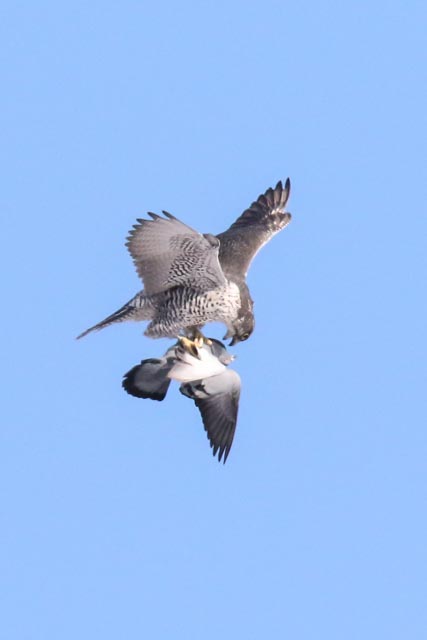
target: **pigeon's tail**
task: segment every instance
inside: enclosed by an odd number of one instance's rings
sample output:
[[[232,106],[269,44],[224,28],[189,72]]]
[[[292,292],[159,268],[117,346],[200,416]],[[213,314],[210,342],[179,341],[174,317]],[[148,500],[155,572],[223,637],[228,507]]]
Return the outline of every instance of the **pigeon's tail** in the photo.
[[[91,332],[100,330],[115,323],[127,321],[138,321],[149,320],[153,317],[154,307],[150,296],[146,296],[143,291],[142,291],[115,312],[100,322],[89,328],[77,336],[77,340],[84,337]]]
[[[152,358],[141,361],[141,364],[134,367],[126,373],[122,382],[123,388],[131,395],[141,398],[148,398],[153,400],[162,401],[166,395],[171,381],[167,376],[170,366],[166,358],[157,359]]]

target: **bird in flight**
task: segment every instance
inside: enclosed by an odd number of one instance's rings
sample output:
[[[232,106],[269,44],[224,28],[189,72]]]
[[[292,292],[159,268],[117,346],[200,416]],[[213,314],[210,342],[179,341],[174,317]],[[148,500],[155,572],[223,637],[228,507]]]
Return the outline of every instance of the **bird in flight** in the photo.
[[[290,222],[291,214],[285,211],[290,191],[290,181],[288,177],[284,185],[279,181],[274,189],[270,188],[246,209],[227,230],[217,235],[199,233],[164,210],[162,216],[149,212],[150,220],[138,219],[129,234],[126,245],[130,253],[138,273],[145,287],[117,311],[80,334],[78,338],[115,323],[129,320],[150,321],[144,335],[154,338],[165,337],[175,338],[183,333],[190,337],[200,336],[200,331],[207,322],[223,322],[228,329],[224,339],[231,339],[231,346],[250,337],[254,328],[253,302],[246,281],[247,272],[254,257],[267,242]]]
[[[180,382],[180,391],[184,396],[193,399],[200,412],[202,419],[214,456],[218,455],[218,460],[225,462],[229,454],[235,433],[241,386],[240,377],[234,370],[227,368],[234,358],[220,341],[212,339],[202,342],[199,347],[194,347],[193,343],[184,337],[166,351],[163,357],[146,359],[125,374],[122,385],[125,390],[133,396],[161,401],[165,398],[172,379]]]

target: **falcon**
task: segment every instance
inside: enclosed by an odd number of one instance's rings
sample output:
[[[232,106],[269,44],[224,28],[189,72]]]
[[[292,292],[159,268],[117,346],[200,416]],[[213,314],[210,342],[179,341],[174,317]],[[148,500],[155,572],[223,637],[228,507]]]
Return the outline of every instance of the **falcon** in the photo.
[[[130,320],[141,321],[150,320],[144,334],[152,338],[186,336],[200,336],[200,331],[207,322],[220,322],[226,324],[227,332],[223,339],[231,339],[231,346],[250,337],[254,329],[253,302],[246,281],[247,272],[253,259],[260,249],[275,235],[290,223],[291,214],[285,211],[290,192],[290,181],[288,177],[284,186],[280,180],[274,189],[270,188],[246,209],[227,230],[215,236],[209,233],[201,234],[166,211],[161,216],[148,212],[152,220],[138,219],[130,232],[126,244],[138,273],[145,287],[117,311],[80,334],[78,338],[115,323]]]
[[[202,419],[214,456],[218,455],[218,460],[225,462],[231,449],[236,426],[241,384],[239,374],[227,367],[234,359],[221,342],[213,339],[201,342],[198,347],[184,337],[179,340],[174,346],[168,349],[162,358],[150,358],[144,360],[125,374],[122,385],[125,390],[133,396],[161,401],[165,398],[172,379],[181,382],[180,391],[184,396],[193,399],[200,412]]]

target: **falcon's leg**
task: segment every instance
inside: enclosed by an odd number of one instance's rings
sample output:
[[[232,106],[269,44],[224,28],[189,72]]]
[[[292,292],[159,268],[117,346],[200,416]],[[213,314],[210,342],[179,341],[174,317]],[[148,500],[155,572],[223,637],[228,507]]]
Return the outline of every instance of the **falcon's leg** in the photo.
[[[188,337],[193,341],[197,348],[202,348],[203,344],[207,344],[208,346],[212,346],[212,341],[208,338],[206,338],[197,326],[189,329],[187,332]]]
[[[188,338],[184,336],[178,336],[178,341],[181,347],[191,355],[199,359],[200,359],[199,353],[198,350],[199,349],[201,345],[196,343],[196,341],[191,340]]]
[[[183,349],[195,357],[200,358],[199,354],[199,350],[206,344],[211,347],[212,341],[204,336],[198,327],[193,327],[186,331],[187,336],[178,336],[178,340]]]

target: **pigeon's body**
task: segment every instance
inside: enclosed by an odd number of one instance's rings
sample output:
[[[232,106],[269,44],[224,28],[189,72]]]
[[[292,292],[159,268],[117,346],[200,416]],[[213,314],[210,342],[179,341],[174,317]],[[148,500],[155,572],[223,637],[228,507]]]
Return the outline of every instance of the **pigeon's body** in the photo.
[[[199,233],[164,211],[165,218],[151,213],[152,220],[139,219],[138,223],[130,233],[127,244],[139,275],[146,286],[118,311],[84,332],[79,337],[117,322],[128,320],[150,320],[145,334],[150,337],[175,337],[182,333],[190,333],[210,322],[223,322],[227,327],[226,338],[232,338],[231,344],[248,338],[254,329],[253,302],[246,283],[246,277],[251,261],[262,246],[289,223],[291,216],[284,211],[289,196],[290,184],[288,179],[284,187],[280,181],[274,189],[269,189],[243,213],[229,229],[217,236]]]
[[[196,354],[190,353],[179,343],[168,349],[163,357],[156,359],[152,358],[144,360],[125,374],[122,385],[129,394],[142,398],[148,398],[160,401],[164,399],[168,391],[171,380],[175,380],[181,383],[180,390],[183,395],[193,399],[200,412],[214,455],[218,454],[219,461],[227,459],[233,440],[236,426],[241,384],[239,375],[233,370],[226,368],[234,359],[219,341],[211,340],[209,344],[203,344]]]

